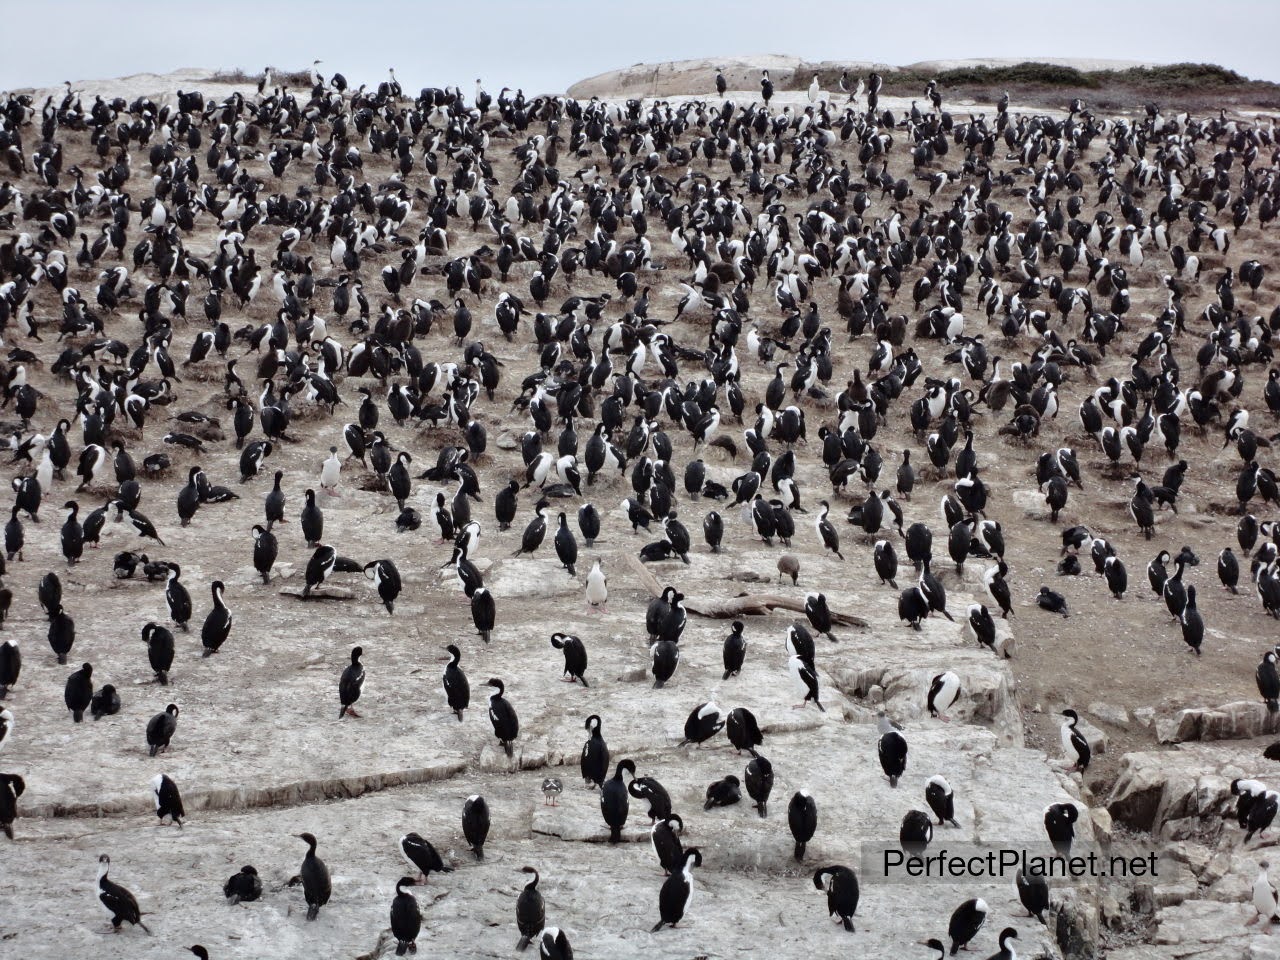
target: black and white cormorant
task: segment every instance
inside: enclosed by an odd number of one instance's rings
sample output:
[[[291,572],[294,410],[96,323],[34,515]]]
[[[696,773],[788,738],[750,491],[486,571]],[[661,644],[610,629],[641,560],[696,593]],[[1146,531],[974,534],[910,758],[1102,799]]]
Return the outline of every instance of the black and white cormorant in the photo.
[[[856,875],[850,868],[842,865],[834,865],[817,869],[813,876],[814,887],[826,892],[829,916],[841,923],[846,931],[854,932],[853,916],[856,912],[859,899],[859,887]]]
[[[445,648],[451,656],[443,672],[443,684],[449,709],[456,715],[460,723],[463,718],[463,712],[469,705],[470,692],[469,681],[460,667],[460,650],[456,645],[450,644]]]
[[[291,880],[290,885],[301,883],[307,908],[306,919],[313,922],[318,916],[320,908],[328,903],[332,892],[332,884],[328,866],[316,855],[317,841],[314,835],[307,832],[295,836],[308,844],[308,851],[305,856],[298,875]]]
[[[354,705],[360,698],[365,681],[365,670],[361,662],[364,651],[362,646],[354,646],[350,653],[350,662],[344,669],[339,679],[338,689],[340,703],[339,720],[348,715],[358,719],[361,715],[356,710]]]
[[[792,796],[788,806],[788,825],[794,841],[794,856],[797,861],[803,860],[807,844],[811,841],[816,831],[817,821],[817,807],[815,799],[806,790],[801,789]]]
[[[630,773],[634,779],[636,771],[635,762],[630,759],[623,759],[617,763],[613,776],[604,782],[601,787],[600,804],[603,817],[610,831],[609,842],[617,844],[622,838],[621,831],[627,821],[629,805],[629,791],[624,779],[624,773]]]
[[[464,837],[477,860],[484,860],[484,845],[487,839],[490,827],[490,815],[488,806],[483,796],[471,794],[464,803],[462,817],[462,825]]]
[[[664,881],[659,894],[659,907],[660,919],[650,932],[657,932],[665,925],[675,927],[684,917],[693,893],[693,867],[702,865],[702,854],[698,848],[692,847],[683,851],[683,858],[678,872],[674,872]]]
[[[396,882],[395,893],[390,909],[390,924],[393,936],[397,943],[395,954],[400,957],[417,951],[416,940],[421,930],[422,922],[421,909],[415,896],[404,888],[415,885],[414,877],[406,876]]]
[[[97,888],[99,902],[110,918],[113,929],[118,932],[124,922],[139,926],[150,935],[150,930],[141,919],[142,915],[137,900],[129,890],[111,880],[108,875],[110,860],[108,855],[102,854],[99,859]]]
[[[521,867],[522,872],[532,875],[532,879],[526,883],[517,899],[516,906],[516,922],[520,937],[515,948],[521,951],[528,947],[531,941],[545,928],[545,907],[541,892],[537,889],[540,878],[539,872],[531,866]]]
[[[513,744],[519,733],[519,722],[515,709],[505,697],[505,686],[502,680],[495,678],[490,678],[486,685],[493,688],[489,695],[488,715],[495,735],[508,757],[513,757]]]

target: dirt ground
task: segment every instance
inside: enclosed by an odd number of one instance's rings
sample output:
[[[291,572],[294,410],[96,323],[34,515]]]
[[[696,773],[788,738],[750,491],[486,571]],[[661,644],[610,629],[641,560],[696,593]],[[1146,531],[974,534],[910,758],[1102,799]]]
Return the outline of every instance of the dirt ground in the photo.
[[[296,519],[307,487],[318,487],[320,463],[331,444],[345,452],[340,430],[355,417],[355,381],[340,384],[346,404],[332,418],[299,404],[290,442],[276,447],[263,475],[241,486],[231,442],[210,442],[199,455],[162,443],[165,411],[157,411],[143,434],[123,433],[135,459],[166,452],[174,462],[167,479],[147,483],[141,507],[167,545],[142,542],[126,526],[108,522],[99,548],[70,570],[61,556],[56,535],[65,499],[76,497],[84,512],[110,497],[110,489],[74,495],[74,476],[57,482],[41,510],[42,524],[28,524],[23,562],[10,562],[4,584],[15,593],[4,635],[20,637],[25,655],[23,678],[5,703],[19,716],[5,768],[19,768],[28,777],[24,804],[42,813],[91,813],[94,803],[114,817],[20,821],[15,849],[23,868],[41,873],[40,891],[75,890],[49,917],[1,921],[24,957],[58,926],[76,924],[82,945],[106,927],[81,907],[89,900],[95,857],[109,841],[117,878],[126,885],[148,887],[148,871],[228,875],[242,861],[272,860],[272,881],[278,889],[303,845],[283,837],[319,823],[353,861],[378,842],[368,823],[375,817],[425,817],[438,835],[453,831],[452,855],[463,862],[455,811],[470,792],[483,787],[505,805],[495,837],[522,838],[494,857],[514,872],[467,882],[502,891],[467,920],[473,932],[502,922],[501,936],[485,934],[476,955],[506,955],[510,914],[500,912],[519,886],[515,870],[532,850],[523,823],[537,833],[543,764],[566,763],[564,808],[577,811],[595,800],[583,800],[576,765],[583,716],[600,711],[613,752],[669,759],[687,713],[697,702],[719,697],[723,708],[746,687],[783,732],[787,760],[793,765],[774,790],[772,844],[814,744],[792,721],[782,639],[790,616],[751,619],[749,673],[720,681],[720,649],[727,623],[693,618],[682,648],[686,651],[668,690],[650,693],[642,618],[648,594],[622,560],[647,541],[631,533],[619,508],[631,489],[627,476],[605,475],[584,492],[605,518],[595,550],[581,549],[577,579],[558,569],[550,533],[536,557],[512,559],[532,512],[533,491],[524,491],[510,531],[498,532],[492,496],[521,466],[508,441],[529,427],[528,417],[511,409],[522,377],[537,366],[527,320],[512,345],[499,336],[492,308],[502,284],[491,283],[479,303],[468,297],[479,337],[505,365],[496,399],[479,401],[475,413],[489,432],[489,454],[477,464],[483,495],[472,515],[485,525],[479,555],[496,598],[498,625],[487,647],[476,635],[429,515],[441,488],[415,478],[410,502],[425,518],[421,531],[397,534],[395,506],[354,460],[344,467],[340,496],[321,496],[327,544],[360,561],[393,558],[406,582],[395,616],[387,616],[369,582],[338,575],[333,583],[353,590],[353,599],[306,602],[281,591],[298,589],[310,551]],[[1105,457],[1082,435],[1075,409],[1096,385],[1074,374],[1059,392],[1060,412],[1032,447],[997,435],[1004,418],[985,413],[975,419],[975,448],[990,493],[988,516],[1001,520],[1016,616],[1013,672],[1028,745],[1057,756],[1058,714],[1066,707],[1185,708],[1255,698],[1253,670],[1279,633],[1246,586],[1239,597],[1220,589],[1213,568],[1222,547],[1236,546],[1235,519],[1214,506],[1233,503],[1238,457],[1217,431],[1185,431],[1179,453],[1190,465],[1177,513],[1160,512],[1155,538],[1145,541],[1126,513],[1131,481],[1104,468]],[[805,400],[809,444],[798,449],[799,516],[792,551],[801,560],[799,588],[736,583],[727,577],[741,565],[768,572],[784,548],[763,546],[740,511],[714,505],[726,518],[725,554],[711,556],[699,534],[708,501],[680,500],[695,545],[689,567],[676,561],[653,565],[659,582],[672,582],[692,596],[726,597],[745,590],[825,590],[835,606],[871,620],[867,629],[819,649],[825,674],[921,642],[894,616],[893,593],[876,582],[869,547],[843,519],[855,498],[832,499],[832,516],[845,540],[844,563],[822,552],[811,523],[816,500],[831,495],[815,442],[819,425],[834,423],[834,403]],[[66,675],[46,643],[35,583],[47,571],[57,571],[78,634],[70,662],[92,661],[96,680],[119,687],[124,709],[117,717],[73,728],[59,698]],[[122,548],[177,562],[193,599],[192,633],[178,635],[179,654],[168,689],[152,683],[140,627],[166,618],[163,584],[113,580],[111,557]],[[1202,562],[1185,577],[1198,588],[1207,631],[1202,657],[1195,657],[1146,583],[1145,565],[1160,550],[1190,545]],[[1100,577],[1058,578],[1059,530],[1082,523],[1115,546],[1129,571],[1129,593],[1113,601]],[[147,824],[147,781],[162,768],[215,809],[328,799],[331,803],[262,813],[191,811],[194,823],[184,835]],[[1206,326],[1198,317],[1222,268],[1255,257],[1268,263],[1277,248],[1252,220],[1235,237],[1225,258],[1201,251],[1205,279],[1186,300],[1189,335],[1174,347],[1185,376]],[[1035,456],[1065,443],[1077,448],[1085,490],[1074,490],[1057,525],[1045,509],[1026,511],[1012,500],[1016,492],[1034,490]],[[1130,354],[1165,300],[1159,275],[1169,268],[1154,250],[1142,269],[1129,269],[1133,302],[1127,329],[1098,368],[1098,378],[1127,375]],[[265,587],[252,569],[251,526],[260,521],[271,470],[284,470],[289,522],[278,528],[281,550],[276,577]],[[60,348],[49,324],[43,343],[20,337],[11,327],[6,344],[32,350],[44,364],[27,367],[42,396],[35,426],[47,434],[60,417],[73,417],[70,388],[48,370]],[[503,677],[525,730],[510,778],[484,715],[484,679]],[[220,364],[179,371],[182,380],[167,414],[188,410],[222,418],[229,436]],[[670,320],[687,277],[656,217],[650,223],[656,259],[666,271],[642,278],[652,286],[650,316]],[[820,281],[813,290],[823,318],[837,332],[832,397],[859,368],[864,374],[872,345],[869,336],[847,343],[835,310],[835,285]],[[449,428],[396,427],[383,407],[380,426],[395,448],[412,452],[415,477],[448,445],[464,442]],[[1112,740],[1087,782],[1101,798],[1124,750],[1154,745],[1153,728],[1090,718]],[[875,439],[885,461],[879,487],[891,487],[902,449],[927,465],[927,454],[910,433],[905,402],[894,408]],[[194,463],[241,499],[203,506],[186,529],[178,525],[174,500]],[[208,582],[225,580],[236,623],[224,650],[202,659],[198,627],[209,608]],[[463,724],[455,723],[439,689],[444,645],[457,641],[472,685],[472,707]],[[337,721],[337,685],[350,646],[365,646],[368,681],[359,706],[366,719]],[[923,480],[904,504],[907,522],[929,522],[935,533],[935,556],[945,557],[945,529],[937,505],[952,483]],[[588,645],[590,690],[559,683],[561,655],[547,643],[553,629],[579,634]],[[719,765],[667,766],[680,785],[678,808],[696,807],[704,784],[741,764],[721,742]],[[146,720],[170,701],[183,707],[172,752],[160,761],[148,760],[143,735]],[[845,737],[830,730],[842,718],[871,751],[870,708],[832,693],[843,706],[820,722],[827,749],[838,753]],[[589,612],[581,582],[596,556],[605,559],[611,593],[607,612]],[[1046,765],[1035,789],[1038,801],[1001,821],[1008,833],[1030,830],[1058,781]],[[275,317],[268,275],[255,304],[240,312],[228,303],[223,318],[235,328]],[[1242,400],[1261,434],[1272,430],[1261,395],[1265,371],[1250,367]],[[461,353],[445,322],[419,345],[425,358],[460,360]],[[985,332],[992,352],[1023,360],[1035,344],[1002,342],[970,308],[967,333]],[[170,352],[181,360],[202,324],[197,287]],[[760,840],[708,817],[702,828],[740,856]],[[311,178],[305,164],[295,164],[281,183],[261,161],[248,166],[271,183],[266,192],[290,193]],[[617,293],[608,278],[579,275],[571,291],[558,279],[549,306],[572,294]],[[753,295],[751,318],[764,334],[781,320],[764,281]],[[710,476],[726,484],[748,467],[746,457],[705,452]],[[1068,620],[1039,611],[1033,602],[1041,583],[1065,593],[1073,614]],[[360,917],[384,911],[393,890],[359,880]],[[110,335],[136,343],[141,335],[134,306],[126,305],[108,322]],[[741,352],[749,409],[773,372]],[[1277,279],[1267,279],[1255,298],[1237,286],[1246,312],[1268,315],[1275,304]],[[491,151],[500,181],[509,183],[517,140],[494,139]],[[928,372],[964,376],[960,367],[943,367],[941,344],[913,342]],[[623,885],[652,852],[641,843],[628,856],[626,872],[607,865],[602,880]],[[447,299],[443,277],[421,274],[404,298]],[[378,775],[414,770],[420,785],[349,800],[379,788]],[[97,170],[83,134],[63,133],[68,162]],[[977,588],[941,562],[937,569],[959,608]],[[661,943],[662,956],[709,954],[695,933]],[[465,253],[493,238],[454,224],[449,234],[454,253]],[[699,347],[706,320],[680,321],[665,328],[677,341]],[[654,913],[659,873],[643,902],[628,886],[627,917]],[[567,878],[582,861],[552,853],[565,878],[589,897],[592,873]],[[245,927],[248,939],[285,936],[274,913]],[[910,291],[919,269],[908,270],[890,311],[914,316]],[[387,259],[366,263],[364,289],[375,306],[383,299],[378,271]],[[843,768],[815,766],[813,773],[829,793],[840,792]],[[374,183],[392,171],[385,157],[366,155],[364,177]],[[204,216],[188,247],[206,253],[216,224]],[[517,264],[506,287],[529,302],[526,264]],[[1148,448],[1141,471],[1151,481],[1164,469],[1163,451]],[[872,925],[889,937],[896,919],[886,905],[871,909]],[[902,810],[860,826],[859,836],[884,834]],[[602,955],[639,948],[606,936],[591,942]],[[958,630],[935,619],[925,631],[959,646]],[[682,466],[693,448],[680,428],[668,430]],[[134,195],[146,194],[145,156],[135,153]],[[718,944],[712,956],[751,949],[749,936]],[[47,288],[38,297],[38,316],[54,317],[56,300]],[[73,268],[73,282],[90,296],[97,275]],[[1026,203],[997,191],[1025,226]],[[371,938],[343,932],[342,956]],[[16,896],[12,872],[0,872],[0,896]],[[455,936],[446,899],[436,928]],[[1020,910],[1007,889],[999,910],[1012,918]],[[191,895],[187,880],[152,899]],[[254,240],[274,247],[275,229],[258,227]],[[599,161],[599,156],[562,159],[563,170]],[[959,743],[967,726],[929,733]],[[259,792],[266,785],[292,784],[281,799]],[[132,854],[142,846],[167,845],[163,857]],[[301,246],[327,272],[328,251]],[[867,218],[887,216],[890,204],[876,198]],[[910,938],[942,934],[912,920]],[[349,346],[354,341],[336,320],[329,329]],[[223,943],[230,955],[250,955],[234,939]],[[5,464],[0,481],[31,470]],[[214,836],[185,852],[190,833]],[[1000,783],[988,783],[985,803],[995,804]],[[599,827],[598,810],[572,818]],[[736,862],[726,854],[715,869],[732,873]],[[406,224],[406,234],[423,225],[421,209]],[[303,947],[280,939],[276,956]],[[981,946],[994,949],[993,917]],[[904,176],[909,162],[895,153],[894,169]],[[552,505],[573,515],[582,500]],[[803,96],[781,96],[774,104],[799,103]]]

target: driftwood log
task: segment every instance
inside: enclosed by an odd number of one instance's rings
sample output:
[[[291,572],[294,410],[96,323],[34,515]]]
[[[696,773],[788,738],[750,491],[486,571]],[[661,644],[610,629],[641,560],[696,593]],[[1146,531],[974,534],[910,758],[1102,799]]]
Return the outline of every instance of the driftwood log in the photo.
[[[282,596],[287,596],[306,601],[342,601],[354,599],[354,592],[346,587],[321,585],[313,589],[309,595],[304,596],[302,587],[288,586],[282,588],[277,592]]]
[[[722,599],[685,597],[684,606],[690,613],[713,619],[730,619],[745,616],[766,615],[779,609],[804,614],[804,601],[777,594],[752,594],[748,593]],[[636,556],[627,555],[627,563],[653,597],[660,597],[664,589]],[[831,609],[832,622],[842,626],[865,628],[869,626],[866,620],[858,616]]]

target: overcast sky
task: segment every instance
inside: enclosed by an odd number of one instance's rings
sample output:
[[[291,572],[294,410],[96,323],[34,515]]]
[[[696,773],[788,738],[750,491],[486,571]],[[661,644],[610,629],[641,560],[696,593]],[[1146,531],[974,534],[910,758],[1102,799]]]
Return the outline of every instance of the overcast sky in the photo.
[[[1079,57],[1219,63],[1255,78],[1280,81],[1280,61],[1270,50],[1280,25],[1280,0],[1240,0],[1136,2],[1125,0],[915,0],[911,3],[795,0],[472,0],[306,0],[213,0],[207,3],[141,0],[0,0],[0,90],[193,67],[260,69],[269,63],[283,69],[302,68],[318,57],[326,74],[340,69],[354,85],[381,80],[392,65],[406,89],[457,84],[469,92],[478,76],[492,92],[506,84],[530,92],[561,92],[577,79],[640,62],[759,53],[791,54],[811,59],[876,60],[900,65],[926,59],[1000,57]]]

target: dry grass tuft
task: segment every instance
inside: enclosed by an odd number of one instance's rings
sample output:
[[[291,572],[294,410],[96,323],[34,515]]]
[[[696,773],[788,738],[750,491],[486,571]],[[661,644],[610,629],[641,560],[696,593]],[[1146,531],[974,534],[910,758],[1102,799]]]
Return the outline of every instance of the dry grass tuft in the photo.
[[[206,82],[238,85],[243,84],[256,84],[262,76],[262,71],[248,72],[240,68],[217,71],[205,78]],[[299,87],[311,88],[311,74],[308,70],[282,71],[273,69],[273,82],[274,86]]]

